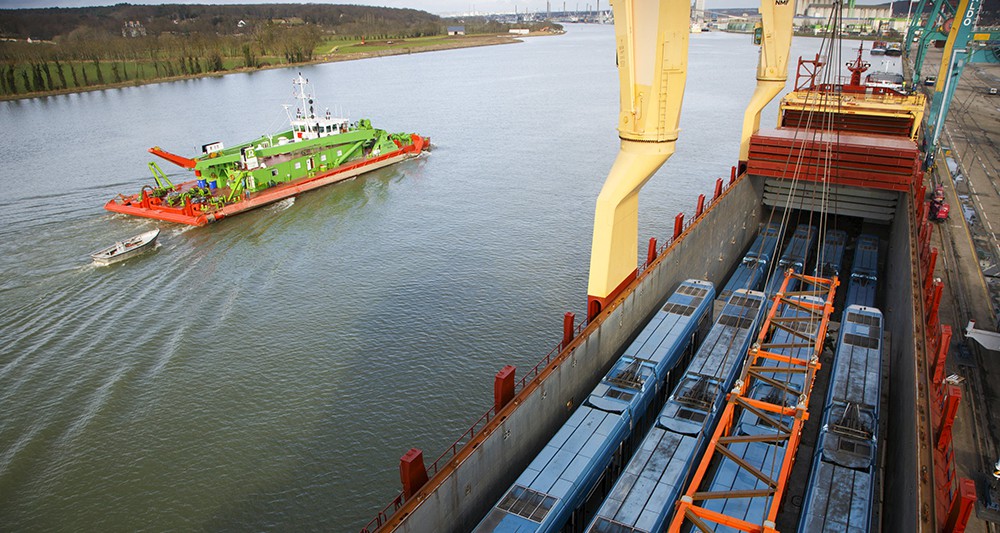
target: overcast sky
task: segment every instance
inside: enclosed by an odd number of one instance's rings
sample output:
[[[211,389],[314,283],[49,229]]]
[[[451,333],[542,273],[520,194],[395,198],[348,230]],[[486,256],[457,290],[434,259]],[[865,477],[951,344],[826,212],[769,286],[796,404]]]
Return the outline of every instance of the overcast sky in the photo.
[[[310,2],[305,0],[178,0],[167,2],[136,0],[124,0],[132,4],[193,3],[230,4],[265,3],[309,3],[354,4],[418,9],[441,15],[450,15],[475,11],[482,12],[519,12],[529,11],[537,12],[546,10],[546,0],[348,0],[332,1],[314,0]],[[99,5],[114,5],[122,0],[5,0],[0,0],[0,8],[12,9],[17,8],[80,7]],[[553,11],[561,11],[564,5],[567,10],[586,9],[588,5],[594,10],[600,1],[601,9],[608,9],[608,0],[554,0],[549,0]],[[759,1],[751,0],[706,0],[706,8],[742,7],[759,5]]]

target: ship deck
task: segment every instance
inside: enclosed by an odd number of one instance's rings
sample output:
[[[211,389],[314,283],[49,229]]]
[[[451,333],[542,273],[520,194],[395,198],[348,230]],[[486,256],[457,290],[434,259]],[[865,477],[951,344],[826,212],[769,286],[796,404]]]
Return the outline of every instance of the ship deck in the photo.
[[[315,189],[352,178],[367,172],[373,171],[419,155],[426,146],[424,138],[420,142],[406,146],[396,151],[383,154],[379,157],[351,162],[326,172],[280,184],[262,191],[247,194],[243,199],[217,208],[213,207],[203,210],[198,204],[172,207],[143,200],[140,194],[127,197],[120,195],[106,204],[105,209],[118,213],[195,226],[202,226]],[[224,198],[230,191],[228,187],[220,187],[213,191],[212,198]],[[181,192],[191,189],[196,181],[192,180],[176,185],[176,191]]]

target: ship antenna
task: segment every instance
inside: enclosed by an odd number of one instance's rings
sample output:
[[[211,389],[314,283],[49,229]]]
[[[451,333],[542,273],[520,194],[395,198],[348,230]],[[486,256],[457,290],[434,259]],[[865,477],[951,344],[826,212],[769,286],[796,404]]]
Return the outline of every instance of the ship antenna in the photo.
[[[303,114],[308,113],[304,118],[308,119],[313,118],[312,101],[312,97],[306,91],[306,85],[308,84],[308,80],[303,77],[300,72],[297,78],[292,82],[296,89],[295,98],[301,102],[301,108]]]

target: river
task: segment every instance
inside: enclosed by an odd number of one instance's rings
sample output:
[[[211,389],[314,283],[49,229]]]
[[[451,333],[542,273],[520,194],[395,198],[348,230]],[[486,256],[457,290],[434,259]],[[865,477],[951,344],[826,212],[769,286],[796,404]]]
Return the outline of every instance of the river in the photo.
[[[491,405],[493,374],[507,363],[527,370],[560,341],[563,312],[584,313],[594,202],[617,151],[618,84],[612,27],[575,25],[563,36],[525,39],[525,43],[280,69],[0,103],[0,266],[0,407],[0,529],[57,531],[226,530],[358,530],[399,491],[398,460],[411,447],[422,448],[429,464]],[[95,268],[87,253],[157,225],[102,210],[107,199],[152,181],[146,167],[151,145],[189,156],[212,140],[231,145],[284,126],[283,103],[292,103],[292,79],[299,71],[315,85],[318,106],[393,131],[411,131],[430,136],[435,149],[424,157],[198,229],[163,223],[157,251],[115,266]],[[713,32],[693,36],[678,152],[646,186],[641,196],[640,251],[649,237],[668,238],[677,212],[692,213],[698,193],[708,194],[737,158],[742,111],[753,89],[757,50],[747,36]],[[818,40],[797,40],[793,57],[814,52]],[[773,126],[776,111],[772,105],[761,124]],[[184,173],[163,161],[163,168],[179,179]]]

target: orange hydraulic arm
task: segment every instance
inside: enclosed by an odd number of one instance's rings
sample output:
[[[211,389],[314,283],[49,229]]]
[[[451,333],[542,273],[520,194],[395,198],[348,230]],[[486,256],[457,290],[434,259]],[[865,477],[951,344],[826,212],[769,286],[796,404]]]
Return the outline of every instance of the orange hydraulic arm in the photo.
[[[196,164],[195,160],[167,152],[158,147],[153,147],[148,150],[149,152],[186,169],[193,169]]]
[[[803,426],[808,417],[807,407],[816,371],[820,368],[819,359],[833,306],[837,277],[831,280],[796,274],[789,268],[782,285],[775,297],[755,344],[749,349],[747,363],[735,388],[729,396],[715,431],[692,479],[680,501],[668,531],[677,533],[687,523],[702,531],[712,531],[712,523],[748,532],[776,532],[775,522],[793,465]],[[728,457],[740,470],[764,482],[765,488],[754,490],[710,491],[705,478],[709,467]],[[766,514],[760,523],[754,523],[701,507],[706,500],[753,498],[767,497]],[[730,446],[744,444],[753,441],[785,448],[776,477],[745,462]],[[804,384],[798,403],[793,407],[752,398],[750,394],[757,383],[789,391],[779,378],[768,375],[805,374]],[[736,422],[744,411],[756,415],[762,424],[774,427],[774,433],[752,436],[734,434]],[[772,328],[792,333],[796,341],[792,343],[772,344],[764,342]],[[778,352],[782,349],[811,347],[809,360],[800,359]],[[792,277],[800,279],[803,286],[812,289],[791,293],[784,293]],[[778,317],[779,307],[796,307],[801,317]],[[792,299],[793,295],[821,297],[822,303]],[[791,419],[791,425],[784,424],[782,418]]]

